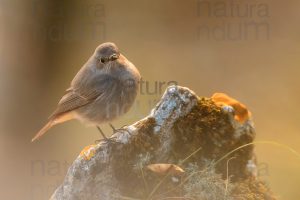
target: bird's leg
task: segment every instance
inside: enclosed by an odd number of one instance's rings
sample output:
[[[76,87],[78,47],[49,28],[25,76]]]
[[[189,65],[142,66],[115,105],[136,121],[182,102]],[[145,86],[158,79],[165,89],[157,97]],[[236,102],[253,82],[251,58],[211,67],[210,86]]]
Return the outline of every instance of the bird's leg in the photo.
[[[125,131],[129,133],[130,134],[131,134],[128,129],[124,128],[125,127],[127,126],[125,125],[121,127],[122,128],[116,129],[110,122],[109,124],[113,131],[113,133],[115,133],[119,131]]]
[[[102,130],[99,126],[96,126],[101,135],[102,135],[103,139],[96,140],[95,143],[98,143],[102,141],[111,142],[116,142],[116,141],[112,139],[114,138],[110,138],[106,137],[106,136]]]
[[[96,126],[98,130],[102,136],[104,140],[108,140],[108,139],[102,130],[99,126]]]
[[[110,123],[109,124],[109,125],[112,129],[114,134],[115,133],[117,132],[117,129]]]

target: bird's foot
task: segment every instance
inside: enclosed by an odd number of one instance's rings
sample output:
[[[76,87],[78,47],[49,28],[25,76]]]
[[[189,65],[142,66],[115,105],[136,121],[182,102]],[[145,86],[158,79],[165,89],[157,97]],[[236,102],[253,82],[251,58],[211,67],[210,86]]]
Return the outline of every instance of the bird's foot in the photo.
[[[112,143],[117,144],[118,142],[113,139],[115,138],[109,138],[105,139],[101,139],[95,140],[95,142],[93,143],[98,144],[102,142],[108,143]]]
[[[124,128],[128,126],[125,125],[121,127],[122,128],[117,129],[111,124],[109,124],[112,129],[114,134],[120,131],[124,131],[130,134],[131,134],[129,130],[126,128]]]
[[[111,138],[106,137],[106,136],[102,130],[99,126],[96,126],[102,137],[102,139],[96,140],[95,141],[96,145],[97,144],[103,141],[105,142],[112,143],[117,143],[114,139],[114,137],[109,137]]]

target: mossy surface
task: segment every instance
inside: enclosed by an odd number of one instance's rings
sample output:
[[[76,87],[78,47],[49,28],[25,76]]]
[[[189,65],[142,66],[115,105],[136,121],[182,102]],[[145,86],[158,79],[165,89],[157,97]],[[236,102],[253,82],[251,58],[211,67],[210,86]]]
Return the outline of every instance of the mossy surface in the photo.
[[[250,133],[244,134],[237,138],[235,136],[235,132],[236,130],[231,121],[229,114],[225,112],[210,99],[206,98],[200,98],[197,105],[193,108],[189,114],[177,120],[173,128],[173,134],[176,134],[174,144],[173,153],[178,160],[185,158],[197,149],[201,147],[202,149],[189,160],[191,162],[196,162],[201,166],[207,160],[217,160],[232,150],[242,145],[252,142],[254,139],[254,134]],[[233,157],[235,158],[230,161],[229,168],[229,175],[233,176],[233,180],[243,179],[248,177],[250,173],[245,170],[249,159],[250,161],[253,156],[253,147],[249,146],[234,153],[228,158]],[[217,172],[222,172],[224,179],[227,174],[227,164],[226,159],[217,165]]]
[[[276,200],[276,198],[272,193],[270,190],[263,181],[254,179],[255,178],[248,178],[242,182],[236,183],[234,188],[232,192],[232,196],[233,196],[235,200]]]

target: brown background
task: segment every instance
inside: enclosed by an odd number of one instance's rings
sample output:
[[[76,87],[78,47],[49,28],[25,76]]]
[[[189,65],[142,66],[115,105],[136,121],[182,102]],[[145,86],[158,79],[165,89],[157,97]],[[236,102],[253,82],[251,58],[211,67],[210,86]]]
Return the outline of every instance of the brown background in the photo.
[[[75,120],[54,128],[37,143],[30,143],[30,139],[45,122],[74,75],[92,53],[97,45],[105,41],[114,41],[124,54],[138,67],[144,79],[148,84],[148,90],[145,84],[134,108],[125,116],[113,123],[118,127],[127,124],[146,116],[155,101],[160,98],[161,93],[154,83],[173,81],[193,89],[199,96],[209,96],[218,91],[223,91],[245,103],[252,111],[257,131],[257,140],[274,140],[288,145],[300,152],[300,110],[299,106],[300,98],[300,24],[300,2],[296,0],[276,1],[267,0],[239,1],[207,1],[203,5],[195,0],[166,0],[162,1],[130,0],[98,0],[53,1],[41,0],[0,0],[0,130],[0,198],[29,200],[48,199],[54,189],[62,180],[70,163],[74,160],[84,146],[91,144],[101,136],[94,127],[86,127]],[[261,176],[281,199],[298,200],[300,195],[300,160],[286,149],[261,144],[256,147],[259,160],[259,171]],[[231,16],[231,9],[240,12],[240,16]],[[248,23],[256,25],[262,23],[257,32]],[[111,130],[104,124],[104,131],[110,135]],[[203,27],[211,32],[207,35],[203,33]],[[222,12],[224,4],[227,10]]]

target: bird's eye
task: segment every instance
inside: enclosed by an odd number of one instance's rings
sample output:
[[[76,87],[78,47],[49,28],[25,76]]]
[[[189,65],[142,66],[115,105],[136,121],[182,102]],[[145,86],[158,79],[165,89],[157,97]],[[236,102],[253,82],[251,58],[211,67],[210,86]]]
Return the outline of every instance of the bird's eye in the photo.
[[[100,59],[101,63],[105,63],[106,59],[104,58],[102,58]]]

